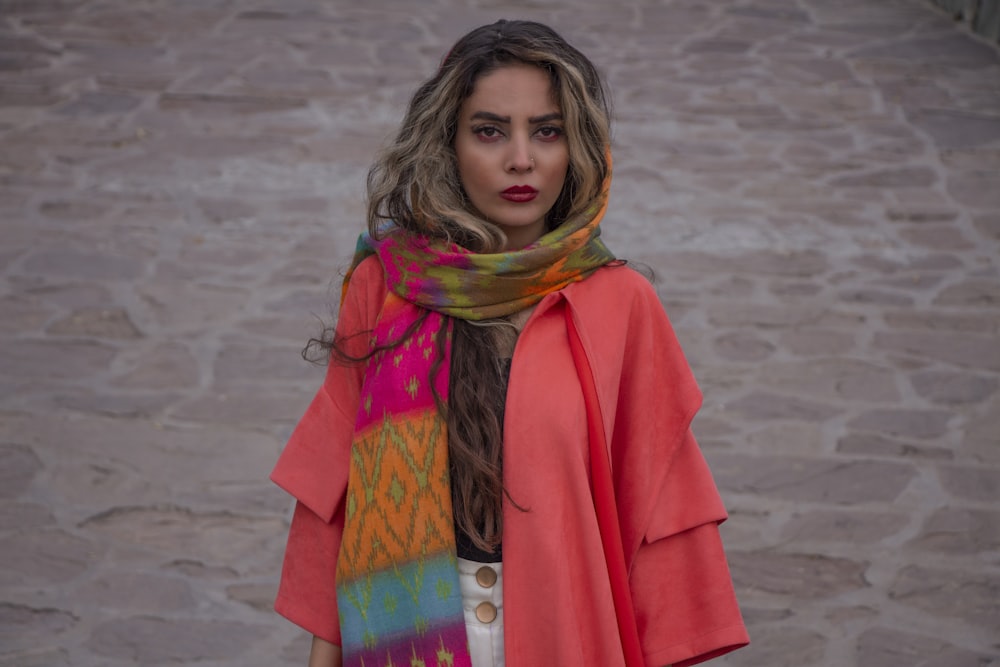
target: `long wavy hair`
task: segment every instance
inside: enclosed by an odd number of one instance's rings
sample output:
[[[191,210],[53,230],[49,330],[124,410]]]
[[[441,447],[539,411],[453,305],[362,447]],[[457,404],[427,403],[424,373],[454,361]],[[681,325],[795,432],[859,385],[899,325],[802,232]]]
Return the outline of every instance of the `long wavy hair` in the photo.
[[[475,253],[502,252],[507,241],[500,228],[475,214],[460,181],[454,144],[461,104],[472,94],[479,78],[504,66],[525,64],[538,67],[548,74],[553,94],[563,117],[570,161],[562,192],[546,218],[548,231],[589,207],[599,195],[610,168],[606,152],[610,142],[610,106],[604,83],[592,62],[549,27],[536,22],[503,20],[472,30],[454,45],[435,75],[421,85],[412,98],[396,138],[380,154],[368,173],[368,229],[376,239],[384,232],[386,221],[413,233],[454,242]],[[522,509],[504,490],[502,468],[502,451],[505,390],[504,366],[497,349],[511,348],[517,333],[507,320],[474,323],[456,318],[453,322],[448,404],[437,397],[438,405],[448,424],[452,499],[456,525],[479,548],[492,553],[501,542],[503,498]],[[448,327],[442,327],[437,346],[439,351],[433,374],[443,359]]]
[[[368,173],[368,231],[377,238],[386,220],[415,233],[451,240],[476,253],[501,252],[507,242],[500,229],[475,215],[460,182],[454,144],[461,104],[471,95],[479,78],[505,65],[525,64],[539,67],[548,74],[553,94],[562,114],[569,151],[569,165],[563,191],[547,217],[549,231],[588,206],[599,193],[609,169],[606,152],[610,139],[610,108],[604,84],[592,62],[549,27],[536,22],[503,20],[475,29],[460,39],[448,54],[435,75],[420,86],[412,98],[396,138],[381,154]]]

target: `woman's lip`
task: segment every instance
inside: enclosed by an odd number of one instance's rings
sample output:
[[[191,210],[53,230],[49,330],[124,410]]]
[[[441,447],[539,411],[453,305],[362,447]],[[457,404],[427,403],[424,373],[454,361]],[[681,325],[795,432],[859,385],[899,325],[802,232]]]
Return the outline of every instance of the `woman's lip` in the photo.
[[[500,194],[501,197],[509,201],[519,203],[529,202],[536,198],[538,191],[513,192],[509,190]]]
[[[538,190],[530,186],[524,185],[513,186],[503,191],[500,196],[505,199],[512,202],[521,203],[532,201],[538,194]]]

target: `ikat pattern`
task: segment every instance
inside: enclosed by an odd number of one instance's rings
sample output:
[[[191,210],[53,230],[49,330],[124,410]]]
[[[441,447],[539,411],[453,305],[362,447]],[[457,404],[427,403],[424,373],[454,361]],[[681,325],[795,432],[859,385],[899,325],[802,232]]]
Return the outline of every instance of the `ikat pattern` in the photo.
[[[415,333],[399,345],[374,355],[368,362],[355,429],[345,509],[345,527],[337,569],[337,591],[345,665],[423,665],[427,667],[470,665],[457,575],[447,453],[447,427],[439,414],[429,382],[437,331],[447,324],[440,314],[430,313]],[[372,341],[378,346],[398,339],[422,314],[423,310],[389,293]],[[437,387],[443,400],[447,400],[446,382]]]

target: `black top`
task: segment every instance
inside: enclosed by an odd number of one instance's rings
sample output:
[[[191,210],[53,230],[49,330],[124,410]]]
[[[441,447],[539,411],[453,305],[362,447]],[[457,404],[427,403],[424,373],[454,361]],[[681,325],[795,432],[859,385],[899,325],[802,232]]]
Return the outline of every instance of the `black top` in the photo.
[[[455,529],[457,557],[481,563],[496,563],[502,561],[502,544],[498,544],[493,552],[487,552],[475,546],[468,534],[463,531],[456,523]],[[506,357],[501,363],[501,377],[502,389],[498,415],[502,426],[505,415],[505,398],[510,375],[511,359]]]

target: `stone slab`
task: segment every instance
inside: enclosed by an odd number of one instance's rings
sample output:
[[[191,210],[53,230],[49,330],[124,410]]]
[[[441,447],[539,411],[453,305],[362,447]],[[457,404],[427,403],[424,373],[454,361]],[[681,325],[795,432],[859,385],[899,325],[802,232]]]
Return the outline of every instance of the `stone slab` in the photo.
[[[310,636],[271,612],[293,500],[266,479],[281,448],[324,376],[297,356],[310,337],[335,320],[340,283],[365,220],[364,178],[376,152],[394,136],[415,85],[435,72],[449,44],[471,27],[511,14],[551,23],[590,56],[608,80],[615,108],[615,179],[601,234],[615,252],[654,280],[705,397],[693,426],[730,514],[722,529],[752,645],[713,662],[724,665],[1000,666],[997,638],[997,491],[1000,487],[1000,187],[1000,88],[1000,51],[922,0],[731,0],[494,2],[382,0],[378,3],[224,2],[135,3],[124,0],[0,0],[0,539],[0,667],[181,665],[267,667],[307,664]]]

